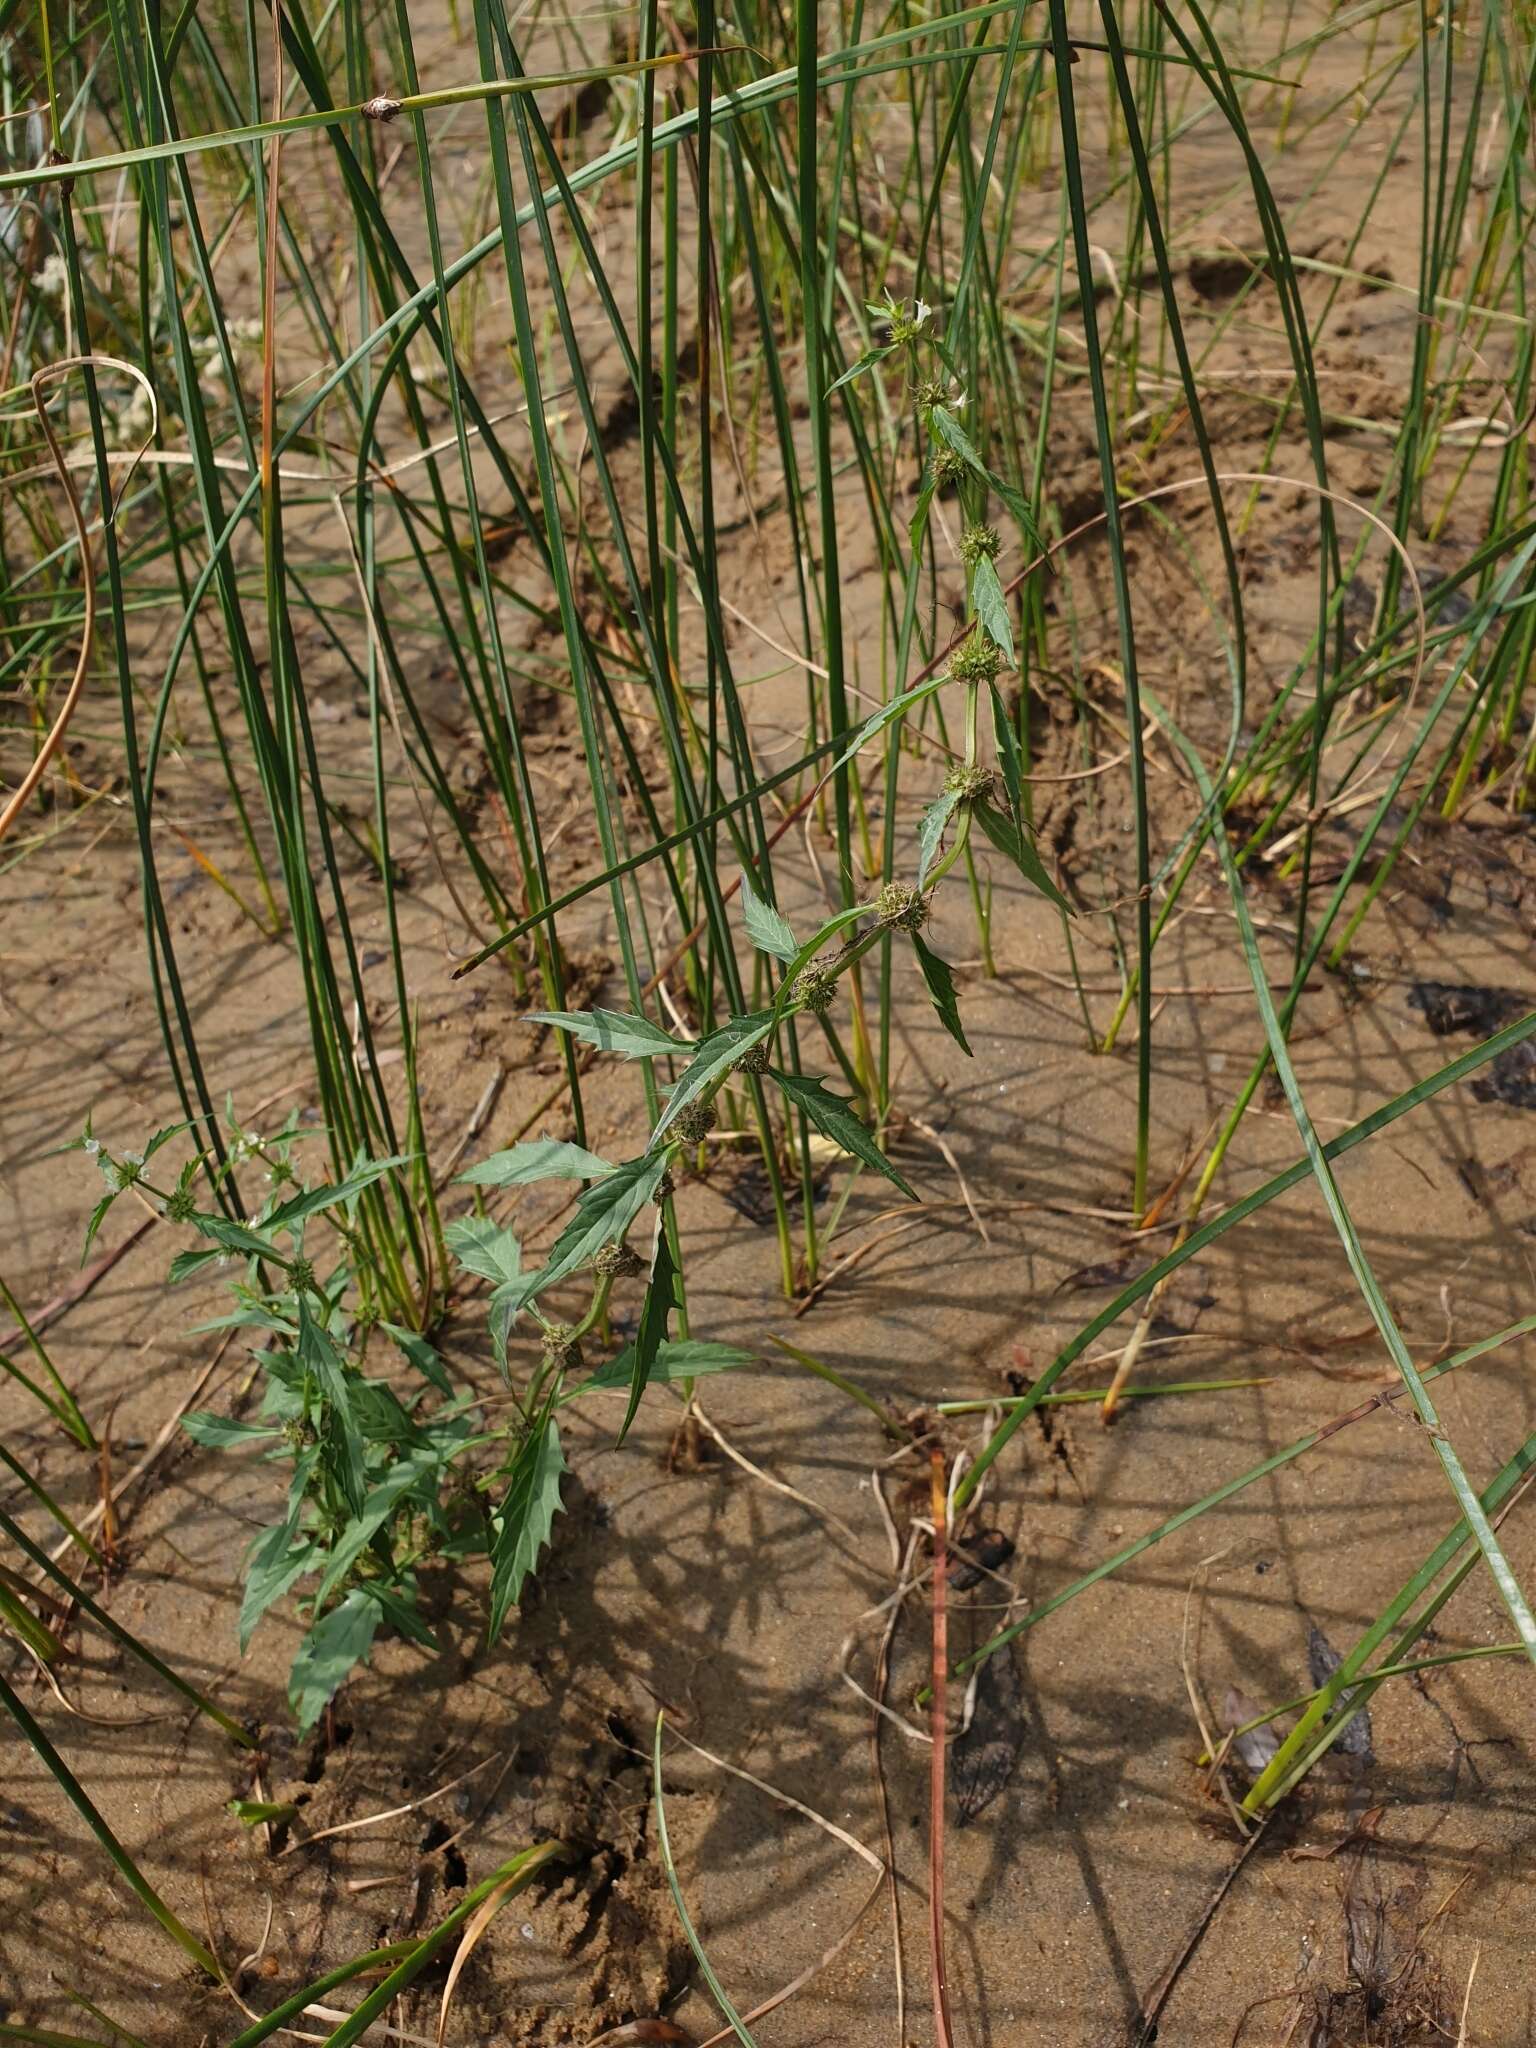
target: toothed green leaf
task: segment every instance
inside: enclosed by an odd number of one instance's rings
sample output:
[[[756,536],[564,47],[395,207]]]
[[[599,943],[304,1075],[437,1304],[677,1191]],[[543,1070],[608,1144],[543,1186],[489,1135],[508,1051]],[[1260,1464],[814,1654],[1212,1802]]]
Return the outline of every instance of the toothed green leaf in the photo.
[[[918,1200],[916,1193],[880,1150],[871,1132],[853,1112],[848,1102],[832,1094],[819,1081],[774,1070],[773,1076],[792,1103],[802,1109],[817,1129],[841,1149],[869,1164],[912,1199]]]
[[[531,1024],[544,1023],[597,1047],[629,1058],[677,1054],[689,1050],[686,1043],[677,1041],[647,1018],[600,1009],[577,1013],[529,1013],[524,1021]]]
[[[747,933],[756,947],[782,962],[793,959],[798,949],[798,943],[791,928],[778,910],[758,896],[747,874],[742,872],[740,890]]]
[[[969,1058],[972,1054],[960,1020],[953,976],[948,964],[928,947],[919,934],[913,933],[912,940],[917,958],[936,1011],[952,1037]]]
[[[613,1171],[611,1163],[576,1144],[545,1140],[521,1143],[493,1155],[457,1176],[458,1182],[497,1187],[524,1185],[551,1178],[597,1179]]]
[[[566,1469],[556,1420],[550,1415],[530,1434],[517,1454],[497,1516],[492,1551],[493,1575],[488,1641],[496,1641],[511,1606],[520,1598],[525,1583],[551,1533],[555,1515],[561,1511],[560,1485]]]
[[[981,556],[975,564],[972,587],[972,601],[975,614],[985,631],[1002,652],[1008,664],[1013,666],[1015,654],[1006,600],[995,567],[989,558]]]

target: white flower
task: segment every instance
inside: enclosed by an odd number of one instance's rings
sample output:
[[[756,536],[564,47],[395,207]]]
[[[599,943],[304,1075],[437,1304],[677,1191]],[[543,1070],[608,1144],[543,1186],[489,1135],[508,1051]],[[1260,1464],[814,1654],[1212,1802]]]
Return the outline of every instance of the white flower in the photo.
[[[932,317],[932,308],[924,301],[919,298],[916,302],[914,318],[914,324],[918,327],[922,326]]]

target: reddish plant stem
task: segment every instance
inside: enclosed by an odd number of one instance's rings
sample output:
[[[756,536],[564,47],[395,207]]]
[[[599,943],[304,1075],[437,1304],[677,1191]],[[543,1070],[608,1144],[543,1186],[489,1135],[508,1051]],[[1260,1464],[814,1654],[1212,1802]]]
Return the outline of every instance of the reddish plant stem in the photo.
[[[947,1582],[947,1490],[945,1457],[940,1447],[931,1448],[931,1482],[933,1534],[932,1667],[930,1813],[930,1868],[929,1887],[931,1964],[936,2048],[952,2048],[944,1945],[943,1900],[948,1667],[946,1594]]]

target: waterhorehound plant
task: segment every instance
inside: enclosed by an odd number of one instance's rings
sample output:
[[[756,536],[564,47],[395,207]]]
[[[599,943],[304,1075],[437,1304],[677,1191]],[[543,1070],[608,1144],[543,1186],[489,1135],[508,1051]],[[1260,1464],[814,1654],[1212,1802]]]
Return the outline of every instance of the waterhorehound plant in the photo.
[[[243,1652],[262,1617],[286,1595],[298,1595],[308,1623],[289,1675],[289,1699],[302,1729],[310,1727],[383,1628],[435,1653],[442,1646],[419,1612],[421,1568],[488,1555],[492,1569],[488,1638],[494,1642],[550,1535],[565,1469],[556,1411],[570,1399],[631,1384],[634,1369],[627,1351],[575,1385],[567,1377],[581,1359],[581,1339],[602,1319],[614,1281],[640,1265],[601,1232],[578,1259],[553,1258],[547,1273],[559,1279],[587,1262],[595,1275],[592,1308],[577,1329],[544,1322],[543,1359],[510,1403],[509,1420],[488,1427],[475,1394],[456,1391],[445,1360],[427,1339],[359,1305],[358,1275],[368,1256],[356,1224],[360,1197],[403,1161],[358,1159],[341,1182],[306,1185],[296,1162],[300,1140],[323,1135],[292,1118],[270,1138],[242,1129],[229,1117],[228,1165],[264,1169],[272,1192],[245,1222],[198,1205],[207,1159],[194,1153],[167,1187],[152,1162],[187,1126],[162,1129],[138,1152],[113,1152],[88,1128],[77,1145],[93,1154],[108,1186],[89,1223],[87,1245],[110,1207],[130,1190],[206,1241],[172,1260],[172,1284],[238,1260],[232,1311],[201,1328],[256,1331],[262,1391],[251,1420],[191,1412],[182,1427],[201,1446],[252,1449],[288,1473],[285,1508],[248,1551],[238,1633]],[[490,1278],[498,1360],[511,1382],[506,1343],[512,1298],[529,1298],[547,1275],[523,1283],[516,1237],[482,1216],[450,1224],[449,1237],[467,1271]],[[570,1174],[608,1173],[605,1163],[573,1145],[519,1145],[465,1177],[504,1185]],[[646,1344],[649,1377],[690,1378],[745,1362],[750,1354],[725,1345]],[[648,1181],[633,1204],[604,1207],[608,1230],[620,1233],[655,1188]],[[402,1393],[389,1369],[399,1357],[414,1377]]]
[[[697,1042],[674,1037],[643,1015],[606,1010],[532,1013],[526,1020],[645,1066],[648,1093],[659,1106],[643,1153],[614,1167],[571,1145],[520,1146],[471,1171],[467,1179],[503,1186],[558,1173],[592,1179],[540,1271],[504,1273],[481,1223],[449,1226],[448,1242],[495,1284],[491,1332],[502,1352],[512,1316],[531,1308],[544,1334],[544,1376],[553,1379],[604,1312],[613,1275],[642,1268],[626,1237],[646,1208],[655,1205],[646,1290],[628,1360],[629,1405],[619,1434],[621,1442],[649,1380],[686,1376],[667,1346],[672,1317],[687,1314],[672,1195],[674,1181],[717,1130],[723,1100],[733,1122],[740,1121],[739,1089],[763,1126],[765,1088],[777,1090],[792,1125],[797,1112],[822,1138],[917,1198],[855,1106],[860,1098],[880,1121],[879,1089],[866,1064],[847,1051],[829,1021],[840,983],[876,947],[897,938],[909,941],[937,1015],[968,1056],[952,970],[924,938],[937,886],[969,849],[973,823],[1065,914],[1072,909],[1044,868],[1026,824],[1020,744],[997,681],[1014,656],[1007,601],[995,567],[1001,536],[984,522],[989,493],[998,495],[1042,556],[1029,511],[1016,492],[990,472],[958,421],[965,398],[950,388],[954,370],[926,305],[886,301],[868,308],[885,337],[848,372],[846,382],[896,357],[928,442],[928,460],[913,523],[915,552],[938,492],[953,489],[961,522],[958,549],[967,575],[967,620],[945,664],[890,699],[856,731],[823,778],[835,782],[868,742],[951,685],[959,694],[964,748],[920,818],[915,882],[887,881],[871,901],[844,906],[803,940],[744,870],[739,885],[747,937],[775,967],[764,1005],[735,1016]],[[781,1044],[801,1017],[819,1026],[855,1096],[845,1099],[782,1054]],[[591,1262],[598,1276],[589,1308],[576,1326],[549,1320],[538,1299]],[[661,1057],[681,1068],[661,1105],[650,1066]],[[980,758],[983,702],[996,739],[997,769]]]
[[[1021,764],[997,678],[1013,652],[1005,599],[994,565],[999,535],[982,521],[988,491],[998,493],[1029,532],[1028,510],[986,468],[958,421],[959,398],[924,369],[924,357],[951,371],[926,306],[873,308],[890,337],[857,367],[902,354],[932,449],[918,517],[942,488],[956,489],[969,591],[969,621],[945,668],[892,699],[859,730],[828,773],[837,775],[869,739],[950,683],[961,691],[965,751],[920,821],[916,884],[886,883],[873,902],[842,909],[802,943],[777,909],[741,878],[748,938],[783,969],[768,1004],[689,1044],[637,1014],[537,1012],[529,1019],[626,1058],[683,1061],[642,1154],[616,1166],[576,1144],[537,1140],[496,1154],[461,1177],[479,1187],[508,1188],[561,1177],[587,1183],[541,1268],[525,1273],[516,1234],[482,1213],[449,1223],[443,1237],[466,1271],[491,1283],[490,1328],[499,1367],[511,1385],[508,1338],[524,1310],[540,1331],[540,1356],[499,1427],[485,1428],[476,1396],[456,1392],[443,1358],[424,1336],[384,1319],[358,1281],[370,1268],[358,1210],[365,1192],[409,1162],[358,1155],[343,1180],[305,1186],[295,1160],[304,1131],[295,1116],[268,1139],[230,1122],[231,1138],[211,1176],[264,1169],[272,1192],[246,1220],[199,1206],[211,1161],[195,1151],[167,1188],[152,1178],[152,1161],[190,1125],[163,1128],[138,1152],[113,1153],[87,1128],[78,1145],[94,1155],[107,1187],[87,1226],[87,1250],[110,1207],[131,1189],[206,1242],[172,1261],[173,1284],[237,1258],[236,1307],[209,1327],[258,1330],[263,1393],[252,1421],[193,1412],[182,1427],[205,1447],[261,1446],[263,1459],[289,1469],[285,1511],[250,1547],[239,1624],[241,1648],[276,1601],[298,1591],[309,1623],[290,1672],[289,1699],[302,1727],[310,1727],[385,1626],[432,1652],[440,1646],[419,1612],[419,1568],[487,1554],[492,1566],[488,1635],[495,1641],[551,1533],[565,1468],[557,1410],[588,1392],[627,1390],[622,1442],[648,1383],[685,1382],[747,1362],[746,1351],[671,1335],[674,1314],[685,1313],[673,1180],[715,1130],[722,1091],[772,1087],[828,1141],[914,1195],[850,1100],[774,1059],[778,1032],[795,1016],[826,1023],[841,981],[886,935],[909,940],[940,1019],[968,1054],[951,969],[923,938],[934,890],[965,852],[973,822],[1065,911],[1023,824]],[[633,1341],[583,1380],[584,1342],[606,1330],[614,1283],[646,1275]],[[591,1279],[587,1307],[574,1323],[555,1318],[543,1299],[584,1273]],[[405,1358],[419,1380],[403,1397],[367,1360],[381,1342]],[[997,741],[1001,778],[980,759],[980,708],[984,692]],[[655,1209],[648,1259],[633,1251],[628,1236],[646,1210]],[[309,1238],[314,1226],[330,1227],[329,1258]]]

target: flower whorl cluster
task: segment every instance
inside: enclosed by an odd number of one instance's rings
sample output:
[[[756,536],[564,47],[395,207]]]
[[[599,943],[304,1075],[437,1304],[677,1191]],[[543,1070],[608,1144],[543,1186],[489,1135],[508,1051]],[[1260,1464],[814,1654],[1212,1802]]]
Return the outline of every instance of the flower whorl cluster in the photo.
[[[973,684],[989,684],[995,681],[1003,665],[1002,652],[991,639],[982,632],[975,631],[952,653],[947,672],[950,680]]]
[[[982,523],[972,523],[965,526],[960,536],[958,549],[962,562],[968,567],[974,567],[979,560],[995,561],[1001,549],[1001,536],[996,528]]]
[[[894,882],[882,886],[873,907],[881,925],[911,934],[918,932],[927,921],[930,913],[929,899],[918,889]]]
[[[793,994],[796,1001],[813,1015],[822,1016],[830,1009],[835,995],[836,979],[825,967],[812,963],[797,977],[793,987]]]
[[[991,796],[994,785],[994,771],[978,763],[962,763],[952,768],[946,778],[944,786],[946,793],[954,793],[963,802],[976,802]]]

